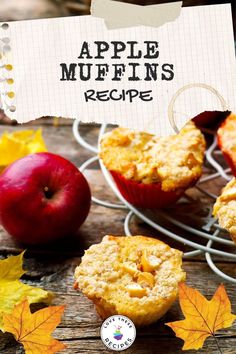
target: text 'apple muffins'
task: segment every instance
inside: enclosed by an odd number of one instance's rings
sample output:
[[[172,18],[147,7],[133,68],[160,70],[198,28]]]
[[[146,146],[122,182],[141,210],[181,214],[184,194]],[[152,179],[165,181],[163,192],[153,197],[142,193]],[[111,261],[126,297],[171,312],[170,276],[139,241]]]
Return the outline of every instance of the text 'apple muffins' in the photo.
[[[100,316],[104,319],[112,315],[118,314],[127,316],[138,326],[147,325],[157,320],[165,314],[177,297],[178,289],[178,283],[185,280],[185,272],[181,269],[182,261],[182,252],[172,248],[157,239],[143,236],[134,236],[130,237],[120,236],[105,236],[101,243],[93,245],[87,250],[82,258],[81,264],[75,269],[75,288],[79,288],[87,297],[93,301]]]

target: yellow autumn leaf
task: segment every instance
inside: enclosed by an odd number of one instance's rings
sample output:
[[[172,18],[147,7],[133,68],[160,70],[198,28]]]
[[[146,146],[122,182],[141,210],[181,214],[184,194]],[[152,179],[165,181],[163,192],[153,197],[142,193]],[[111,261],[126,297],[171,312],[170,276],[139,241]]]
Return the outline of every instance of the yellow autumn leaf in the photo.
[[[176,335],[178,337],[184,340],[183,350],[198,349],[202,348],[205,340],[210,336],[214,336],[217,330],[229,327],[231,326],[236,318],[236,315],[231,313],[231,304],[223,284],[219,286],[211,300],[207,300],[200,292],[193,288],[188,287],[185,283],[179,283],[179,300],[182,311],[186,319],[165,324],[172,328]]]
[[[22,283],[19,279],[25,272],[22,267],[23,262],[23,258],[24,252],[17,256],[11,256],[6,259],[0,261],[0,330],[3,331],[3,313],[7,314],[11,312],[15,305],[27,297],[29,303],[44,302],[50,302],[53,296],[51,292],[48,292],[42,289],[35,287]]]
[[[64,349],[66,346],[61,342],[53,338],[51,334],[60,322],[65,306],[51,306],[40,310],[32,314],[29,307],[29,302],[25,298],[22,302],[15,306],[11,314],[5,315],[3,317],[4,327],[4,331],[12,333],[17,341],[23,344],[26,354],[53,354]]]
[[[33,130],[26,130],[18,131],[11,133],[5,133],[1,136],[0,141],[0,171],[2,170],[11,163],[18,159],[30,154],[38,152],[43,152],[47,151],[46,145],[42,136],[42,130],[38,129],[37,131]]]

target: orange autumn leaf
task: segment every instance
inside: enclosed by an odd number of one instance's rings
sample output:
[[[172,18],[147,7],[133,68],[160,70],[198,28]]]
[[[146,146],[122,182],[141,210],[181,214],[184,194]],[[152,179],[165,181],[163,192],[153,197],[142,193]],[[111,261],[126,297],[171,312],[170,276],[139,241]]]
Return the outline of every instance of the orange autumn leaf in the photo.
[[[236,318],[236,315],[231,313],[231,304],[226,292],[224,285],[219,286],[211,300],[207,300],[200,292],[195,289],[189,287],[184,283],[179,283],[179,299],[181,308],[185,318],[184,320],[167,323],[165,324],[172,328],[176,335],[178,337],[184,340],[183,350],[198,349],[202,348],[205,340],[210,336],[214,336],[217,330],[223,329],[231,326]]]
[[[23,301],[15,306],[11,314],[4,314],[3,316],[4,330],[13,334],[16,340],[22,344],[23,344],[26,354],[53,354],[64,349],[65,345],[61,342],[53,338],[51,334],[60,322],[65,306],[51,306],[40,310],[32,314],[29,307],[29,303],[27,299],[24,299]]]
[[[20,254],[16,256],[11,256],[5,259],[0,260],[0,331],[4,332],[3,325],[3,313],[9,314],[11,313],[15,305],[20,302],[27,297],[29,303],[50,302],[53,296],[52,293],[36,287],[31,286],[20,281],[21,276],[26,272],[23,268],[23,258],[25,251]]]

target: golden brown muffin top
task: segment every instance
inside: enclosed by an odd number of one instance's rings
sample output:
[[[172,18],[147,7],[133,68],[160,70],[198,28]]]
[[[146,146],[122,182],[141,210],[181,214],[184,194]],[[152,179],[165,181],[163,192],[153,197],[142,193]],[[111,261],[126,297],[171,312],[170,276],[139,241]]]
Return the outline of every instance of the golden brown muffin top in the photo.
[[[117,128],[105,134],[101,141],[101,148],[100,155],[105,165],[110,171],[114,171],[121,174],[127,179],[147,184],[161,182],[163,191],[168,191],[185,188],[198,179],[202,172],[202,165],[204,157],[205,145],[205,140],[200,130],[190,120],[181,130],[177,135],[165,137],[159,137],[143,132],[138,132],[123,128]]]
[[[96,303],[96,299],[101,299],[108,303],[116,308],[118,313],[124,313],[127,308],[137,311],[145,311],[150,310],[153,303],[161,307],[163,302],[169,298],[177,295],[178,287],[178,282],[185,280],[185,274],[181,268],[182,262],[182,252],[172,248],[157,239],[143,236],[134,236],[130,237],[120,236],[105,236],[101,243],[93,245],[86,251],[81,263],[75,270],[75,280],[80,290]]]
[[[236,242],[236,180],[234,177],[223,189],[221,194],[217,199],[214,205],[213,212],[214,217],[218,217],[220,226],[227,230],[231,235],[232,239]]]

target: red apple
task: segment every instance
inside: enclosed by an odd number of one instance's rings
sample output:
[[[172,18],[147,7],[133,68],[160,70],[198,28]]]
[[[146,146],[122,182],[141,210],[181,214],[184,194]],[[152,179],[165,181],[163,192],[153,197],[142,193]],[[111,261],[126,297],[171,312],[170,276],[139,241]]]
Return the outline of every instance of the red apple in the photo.
[[[91,195],[88,183],[80,171],[69,161],[57,155],[50,153],[36,153],[25,157],[16,161],[6,168],[0,176],[0,222],[7,232],[16,239],[27,244],[35,244],[48,242],[63,237],[75,234],[78,229],[86,219],[90,208],[91,200]]]

